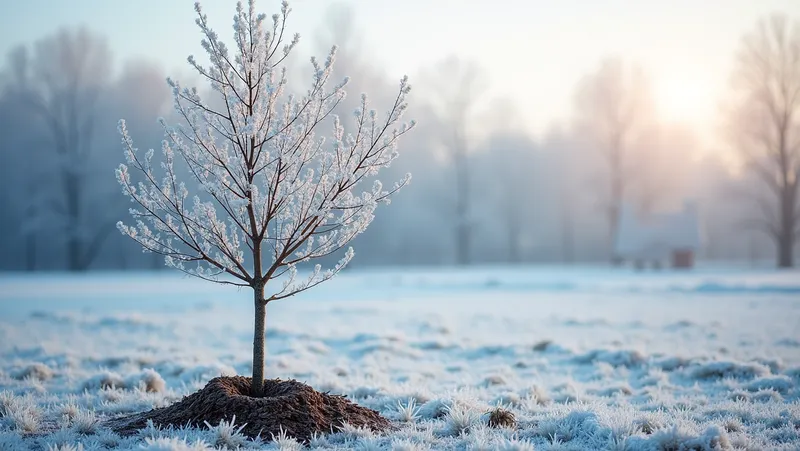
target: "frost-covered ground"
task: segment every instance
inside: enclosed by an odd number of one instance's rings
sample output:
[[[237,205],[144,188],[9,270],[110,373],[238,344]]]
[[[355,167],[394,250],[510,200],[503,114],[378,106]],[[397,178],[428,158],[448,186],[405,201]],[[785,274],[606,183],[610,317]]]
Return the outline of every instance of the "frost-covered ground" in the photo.
[[[607,269],[565,269],[532,267],[514,269],[351,271],[296,298],[271,304],[268,309],[268,376],[303,380],[318,389],[343,394],[398,421],[399,431],[380,436],[351,428],[314,440],[311,449],[594,449],[671,450],[690,449],[800,449],[800,272],[709,269],[685,273],[644,273]],[[235,434],[235,426],[172,430],[145,429],[136,437],[122,438],[98,426],[101,418],[166,405],[199,388],[217,374],[250,373],[252,306],[249,293],[169,274],[0,275],[0,449],[206,449],[227,447],[299,449],[288,437],[273,443],[253,443]],[[485,414],[500,404],[517,416],[516,428],[488,428]]]

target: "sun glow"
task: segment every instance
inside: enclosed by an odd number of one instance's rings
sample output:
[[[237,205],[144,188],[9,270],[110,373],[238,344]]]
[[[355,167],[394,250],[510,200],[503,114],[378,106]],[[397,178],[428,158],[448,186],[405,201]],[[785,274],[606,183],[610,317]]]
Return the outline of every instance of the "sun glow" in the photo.
[[[665,120],[681,123],[692,126],[708,126],[713,119],[714,109],[714,103],[711,85],[698,77],[665,77],[657,83],[655,93],[658,111]]]

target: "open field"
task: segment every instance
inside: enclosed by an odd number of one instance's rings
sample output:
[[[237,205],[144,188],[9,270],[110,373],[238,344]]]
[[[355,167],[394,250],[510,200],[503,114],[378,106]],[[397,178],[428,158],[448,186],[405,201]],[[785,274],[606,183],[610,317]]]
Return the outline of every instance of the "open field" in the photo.
[[[296,378],[320,390],[344,394],[396,421],[400,429],[384,436],[350,428],[313,440],[310,449],[626,449],[636,450],[723,449],[800,449],[800,272],[734,269],[703,269],[693,272],[640,273],[602,268],[493,267],[464,270],[441,269],[346,271],[330,282],[295,298],[270,304],[267,315],[267,377]],[[223,447],[296,449],[299,445],[287,438],[265,444],[248,441],[224,427],[170,430],[144,429],[138,436],[123,438],[97,425],[103,418],[168,404],[202,387],[210,378],[222,374],[250,374],[252,337],[251,294],[166,272],[71,275],[0,274],[0,449],[140,449],[201,449]],[[485,414],[499,403],[516,415],[514,428],[489,428]]]

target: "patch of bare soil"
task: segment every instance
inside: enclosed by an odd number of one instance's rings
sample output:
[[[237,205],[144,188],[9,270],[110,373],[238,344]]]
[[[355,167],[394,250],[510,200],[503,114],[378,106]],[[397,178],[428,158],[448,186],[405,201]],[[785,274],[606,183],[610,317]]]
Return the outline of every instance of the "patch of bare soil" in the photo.
[[[260,435],[264,440],[271,440],[273,435],[278,436],[281,428],[290,436],[307,443],[314,433],[325,434],[338,430],[344,423],[359,427],[365,427],[377,432],[392,428],[391,423],[376,411],[356,405],[343,396],[317,392],[311,387],[295,380],[265,379],[264,397],[256,398],[250,396],[251,378],[240,376],[214,378],[202,389],[169,406],[106,421],[107,426],[122,435],[131,435],[145,427],[148,420],[161,427],[192,425],[203,428],[206,422],[215,426],[222,420],[229,421],[235,414],[237,426],[245,424],[242,433],[252,438]]]

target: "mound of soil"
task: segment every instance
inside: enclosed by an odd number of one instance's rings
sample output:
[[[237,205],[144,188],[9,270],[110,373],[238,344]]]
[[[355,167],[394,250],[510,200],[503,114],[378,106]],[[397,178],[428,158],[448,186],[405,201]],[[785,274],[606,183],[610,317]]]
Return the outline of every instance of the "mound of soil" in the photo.
[[[214,378],[202,389],[169,406],[110,420],[105,425],[122,435],[131,435],[145,427],[148,420],[160,427],[192,425],[205,428],[205,422],[215,426],[222,420],[230,421],[234,414],[237,427],[245,424],[242,433],[252,438],[260,435],[264,440],[271,440],[273,435],[278,436],[281,428],[290,436],[307,443],[314,433],[323,434],[334,432],[345,423],[355,426],[368,428],[376,432],[391,428],[391,423],[376,411],[356,405],[343,396],[321,393],[298,381],[273,379],[265,380],[263,398],[250,397],[251,378],[239,376]]]

